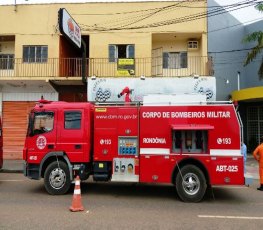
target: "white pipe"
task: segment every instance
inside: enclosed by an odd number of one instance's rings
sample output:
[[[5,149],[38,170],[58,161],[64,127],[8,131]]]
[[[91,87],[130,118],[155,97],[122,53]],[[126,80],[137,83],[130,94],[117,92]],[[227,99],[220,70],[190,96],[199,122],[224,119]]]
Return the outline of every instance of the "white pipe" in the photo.
[[[240,72],[238,70],[237,75],[237,88],[239,92],[240,89]]]

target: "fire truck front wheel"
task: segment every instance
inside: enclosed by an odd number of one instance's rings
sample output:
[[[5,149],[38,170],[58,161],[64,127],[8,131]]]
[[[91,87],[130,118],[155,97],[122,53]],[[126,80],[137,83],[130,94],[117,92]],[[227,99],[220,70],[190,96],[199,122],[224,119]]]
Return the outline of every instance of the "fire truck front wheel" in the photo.
[[[64,194],[69,190],[71,183],[70,179],[70,175],[68,167],[66,163],[62,161],[55,161],[48,165],[48,166],[45,171],[44,176],[44,182],[45,188],[48,193],[52,195],[60,195]]]
[[[178,195],[182,201],[187,202],[197,202],[201,201],[206,191],[207,185],[205,177],[203,173],[197,166],[191,165],[186,165],[181,168],[176,177],[176,188]]]

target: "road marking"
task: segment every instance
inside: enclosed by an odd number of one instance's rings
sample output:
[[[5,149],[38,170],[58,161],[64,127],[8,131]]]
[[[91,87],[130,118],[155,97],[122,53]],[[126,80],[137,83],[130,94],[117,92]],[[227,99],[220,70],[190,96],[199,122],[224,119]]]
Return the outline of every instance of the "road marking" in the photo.
[[[0,180],[0,182],[21,182],[26,180]]]
[[[263,217],[257,217],[241,216],[221,216],[205,215],[198,215],[199,218],[211,218],[226,219],[241,219],[256,220],[263,220]]]

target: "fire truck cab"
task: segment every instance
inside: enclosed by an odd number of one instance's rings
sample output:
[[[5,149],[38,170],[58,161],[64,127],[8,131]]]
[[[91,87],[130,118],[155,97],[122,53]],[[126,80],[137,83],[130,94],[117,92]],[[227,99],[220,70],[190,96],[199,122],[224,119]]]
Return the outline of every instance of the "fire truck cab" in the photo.
[[[24,175],[32,179],[39,179],[44,178],[44,185],[49,194],[63,194],[67,192],[76,174],[83,180],[87,179],[91,174],[94,181],[136,182],[175,185],[177,193],[182,200],[188,202],[197,202],[202,200],[208,186],[219,185],[244,185],[244,172],[243,159],[240,149],[240,128],[238,118],[233,104],[201,104],[155,105],[147,104],[138,106],[128,105],[94,105],[90,103],[75,103],[40,101],[32,110],[29,116],[29,125],[23,153],[25,162]]]

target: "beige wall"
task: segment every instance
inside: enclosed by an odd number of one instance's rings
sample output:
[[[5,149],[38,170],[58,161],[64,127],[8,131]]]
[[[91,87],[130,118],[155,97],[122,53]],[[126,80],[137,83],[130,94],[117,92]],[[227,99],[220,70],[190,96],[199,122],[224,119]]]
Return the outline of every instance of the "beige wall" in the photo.
[[[18,34],[17,36],[16,34],[15,50],[16,58],[22,58],[23,46],[24,45],[48,45],[48,58],[58,58],[59,56],[59,36],[43,35],[33,35],[35,36],[29,35],[24,35]]]
[[[108,44],[135,44],[135,52],[136,58],[141,57],[150,57],[152,46],[152,33],[179,33],[191,36],[190,33],[196,34],[200,37],[203,51],[199,51],[203,54],[206,53],[206,30],[206,18],[182,23],[171,23],[171,25],[138,29],[122,30],[112,30],[104,32],[100,32],[95,28],[105,28],[109,29],[113,28],[138,27],[155,23],[165,22],[173,20],[174,21],[182,17],[205,12],[206,2],[193,2],[187,1],[182,3],[168,2],[163,2],[105,3],[66,4],[28,5],[18,5],[16,12],[14,6],[0,6],[0,18],[1,24],[0,31],[0,35],[16,35],[15,44],[15,52],[17,58],[22,57],[22,45],[49,45],[49,58],[57,58],[59,55],[59,33],[57,30],[57,13],[59,8],[65,7],[82,29],[82,34],[90,35],[90,57],[107,57],[108,49]],[[172,44],[175,48],[179,47],[180,49],[183,47],[182,43]],[[168,43],[164,46],[171,46]]]
[[[0,50],[0,54],[14,54],[14,42],[0,42],[1,49]]]
[[[151,40],[151,35],[150,33],[144,34],[146,33],[131,34],[133,33],[112,34],[107,33],[103,34],[103,36],[100,34],[91,34],[90,37],[90,57],[97,58],[107,58],[108,56],[108,45],[111,44],[134,44],[135,46],[135,52],[136,58],[149,57],[151,57],[151,51],[152,47]]]
[[[184,3],[168,2],[150,2],[118,3],[92,3],[83,5],[81,4],[70,5],[65,6],[74,17],[77,22],[81,22],[87,26],[94,28],[104,27],[111,28],[119,26],[137,27],[149,24],[163,22],[169,20],[174,20],[191,15],[205,12],[206,1],[198,2],[185,1]],[[157,27],[145,28],[133,31],[147,32],[152,31],[152,32],[161,31],[165,32],[170,31],[186,32],[201,31],[206,31],[206,18],[203,19],[190,21],[185,23],[180,23]],[[175,7],[169,7],[167,6],[173,6]]]
[[[92,59],[89,66],[89,74],[94,74],[100,76],[114,76],[116,73],[116,63],[108,63],[108,48],[109,44],[135,44],[136,74],[150,76],[153,74],[151,60],[153,53],[153,49],[160,48],[164,51],[176,52],[183,51],[188,51],[188,57],[207,56],[207,20],[205,16],[206,10],[206,1],[202,1],[198,2],[194,1],[170,2],[160,1],[162,2],[97,3],[92,3],[29,5],[18,5],[16,9],[12,6],[0,6],[0,36],[11,35],[15,35],[15,38],[13,51],[16,58],[22,58],[23,45],[47,45],[49,62],[44,65],[42,63],[38,64],[17,65],[21,70],[16,69],[15,75],[19,73],[34,76],[58,76],[59,71],[58,62],[52,62],[52,58],[59,59],[60,51],[60,33],[58,29],[58,12],[59,8],[66,8],[81,28],[83,35],[89,35],[89,57],[97,60]],[[192,63],[188,71],[191,75],[195,64],[198,68],[205,69],[206,61],[201,59],[199,62],[189,60],[189,65]],[[191,39],[199,40],[199,48],[195,50],[187,50],[187,42]],[[177,73],[171,75],[178,76],[184,76],[189,74],[187,73]],[[188,18],[192,17],[190,21],[180,22],[181,18]],[[162,60],[157,59],[158,68],[161,68]],[[199,15],[203,14],[203,18],[197,20],[195,15]],[[74,56],[77,52],[71,52]],[[98,58],[103,58],[101,62]]]
[[[55,31],[57,20],[57,10],[51,6],[45,5],[26,5],[22,6],[18,5],[17,10],[18,11],[14,11],[14,6],[0,6],[0,19],[1,23],[0,30],[0,36],[9,35],[15,35],[15,54],[16,58],[22,58],[22,45],[49,45],[49,57],[53,58],[59,56],[59,39],[59,34]]]

